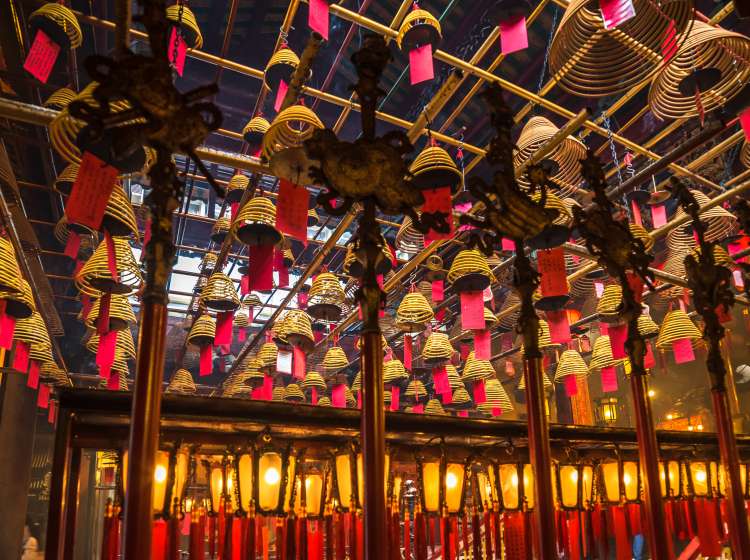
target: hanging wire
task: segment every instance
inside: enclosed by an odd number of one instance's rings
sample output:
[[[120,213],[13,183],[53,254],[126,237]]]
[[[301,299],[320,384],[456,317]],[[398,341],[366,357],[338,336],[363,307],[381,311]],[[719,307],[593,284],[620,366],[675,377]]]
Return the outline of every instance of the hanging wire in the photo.
[[[623,181],[616,149],[610,124],[610,119],[606,112],[607,111],[602,111],[601,115],[603,123],[607,132],[607,135],[611,153],[613,163],[614,163],[618,178],[619,185],[620,183],[621,185]]]
[[[544,59],[536,90],[537,95],[541,92],[546,74],[546,72],[548,65],[548,60],[554,35],[556,29],[559,12],[559,7],[555,3],[551,27],[549,32],[548,39],[545,51]],[[538,104],[534,104],[532,109],[534,114],[537,114]]]

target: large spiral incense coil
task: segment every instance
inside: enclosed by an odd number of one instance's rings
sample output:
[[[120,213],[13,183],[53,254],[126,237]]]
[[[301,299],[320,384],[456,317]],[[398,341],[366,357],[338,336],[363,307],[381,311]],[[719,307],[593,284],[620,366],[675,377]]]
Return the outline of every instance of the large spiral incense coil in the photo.
[[[603,97],[628,90],[649,78],[663,63],[662,48],[670,26],[675,25],[677,47],[685,38],[683,32],[690,27],[693,10],[693,2],[688,0],[676,0],[659,3],[648,0],[633,0],[635,16],[612,29],[606,31],[599,5],[588,0],[572,0],[568,5],[552,41],[549,57],[550,74],[560,76],[558,84],[568,92],[580,96]]]
[[[249,184],[249,178],[241,173],[237,173],[230,178],[226,191],[225,200],[230,203],[235,203],[240,201]]]
[[[291,402],[300,403],[305,401],[305,396],[298,384],[291,383],[285,387],[284,395],[283,400],[287,402]]]
[[[243,137],[247,143],[253,147],[259,147],[262,143],[264,136],[270,126],[270,122],[261,116],[255,116],[244,126],[242,133]]]
[[[464,382],[462,380],[455,366],[449,363],[445,365],[448,380],[450,388],[454,390],[461,388],[465,388]]]
[[[0,291],[7,293],[21,293],[21,274],[15,254],[14,248],[10,240],[4,237],[0,237]]]
[[[326,407],[331,407],[332,403],[330,397],[326,396],[323,396],[319,398],[317,406]]]
[[[125,237],[133,235],[137,238],[139,237],[138,228],[135,214],[131,204],[121,185],[116,184],[113,189],[111,194],[103,216],[101,229],[108,231],[113,236]]]
[[[579,352],[572,350],[565,350],[560,357],[555,372],[554,381],[559,383],[564,381],[565,377],[572,375],[582,379],[587,377],[589,373],[588,367]]]
[[[659,331],[659,327],[647,313],[643,313],[638,319],[637,325],[639,333],[643,338],[647,339],[652,338],[657,336]]]
[[[240,300],[233,282],[228,275],[217,271],[212,274],[209,278],[206,287],[202,290],[200,300],[207,308],[218,311],[223,312],[236,310],[240,305]]]
[[[485,306],[484,311],[485,329],[492,329],[498,324],[498,320],[496,316],[493,311],[489,308]]]
[[[241,242],[249,246],[262,246],[275,245],[281,241],[282,235],[276,228],[276,207],[268,197],[258,195],[254,197],[242,206],[231,225],[233,235]]]
[[[410,255],[415,255],[424,249],[424,235],[413,226],[412,219],[408,216],[404,216],[402,223],[396,235],[395,244],[397,250]]]
[[[58,242],[63,246],[67,244],[71,231],[79,235],[80,239],[79,254],[81,251],[88,252],[92,250],[94,243],[94,232],[87,227],[79,224],[69,224],[67,217],[63,214],[54,227],[53,233]]]
[[[46,383],[56,386],[68,386],[72,385],[68,376],[67,373],[54,362],[42,362],[40,369],[40,379]]]
[[[679,40],[682,44],[667,64],[662,66],[653,78],[649,91],[649,105],[653,113],[659,117],[673,119],[695,117],[718,108],[741,92],[750,75],[750,66],[746,62],[750,57],[750,37],[695,20],[690,30]],[[700,109],[696,100],[696,86],[699,86]]]
[[[272,55],[267,64],[264,73],[264,84],[267,88],[272,89],[276,88],[279,84],[281,80],[288,82],[292,74],[299,64],[299,58],[292,50],[285,46],[278,50]]]
[[[706,240],[710,242],[721,241],[736,233],[739,226],[737,218],[731,213],[719,205],[701,212],[700,217],[706,224],[708,228],[704,235]],[[700,207],[711,201],[705,194],[697,190],[690,190]],[[675,220],[683,219],[687,216],[681,206],[679,207],[673,218]],[[670,231],[667,235],[667,242],[671,249],[673,247],[669,237],[674,237],[681,228]],[[691,234],[692,243],[688,247],[692,249],[695,244]]]
[[[427,396],[427,391],[425,387],[423,382],[417,379],[413,379],[408,383],[404,393],[405,396],[412,398],[416,400]]]
[[[740,162],[747,168],[750,168],[750,143],[746,140],[743,145],[740,152],[739,157]]]
[[[447,275],[447,280],[457,292],[482,291],[496,279],[490,269],[486,256],[477,249],[464,249],[458,253],[452,262]]]
[[[421,9],[415,9],[408,13],[401,24],[396,39],[398,45],[401,50],[408,52],[418,47],[428,44],[432,45],[434,51],[441,39],[442,35],[440,22],[428,11]]]
[[[701,339],[702,335],[700,331],[687,314],[686,312],[680,309],[669,311],[662,322],[656,342],[657,349],[669,349],[674,342],[683,339],[689,339],[693,341]]]
[[[217,218],[212,228],[210,236],[211,241],[219,245],[223,244],[226,237],[229,233],[232,222],[229,216],[224,215]]]
[[[236,310],[234,315],[233,322],[234,327],[242,329],[250,326],[248,310],[241,306]]]
[[[168,21],[174,25],[179,25],[182,36],[189,48],[200,49],[203,45],[203,40],[201,32],[194,14],[183,1],[182,3],[176,3],[167,7],[166,12],[166,17]]]
[[[542,372],[543,390],[548,390],[553,388],[553,384],[546,373]],[[517,387],[518,390],[522,391],[526,389],[526,380],[525,373],[523,373]]]
[[[645,249],[647,253],[651,253],[653,249],[655,244],[654,240],[648,232],[642,225],[635,223],[629,223],[629,228],[631,233],[634,237],[642,242]]]
[[[286,334],[288,342],[292,345],[300,347],[304,352],[309,353],[314,349],[315,343],[314,335],[312,329],[312,323],[311,318],[305,311],[297,309],[291,309],[286,316]]]
[[[281,386],[275,386],[272,390],[272,396],[271,400],[277,402],[283,401],[285,393],[285,387]]]
[[[129,328],[117,331],[116,350],[119,350],[126,359],[136,359],[136,351],[132,334]],[[94,353],[98,352],[100,337],[95,331],[86,342],[86,347],[90,352]]]
[[[54,92],[43,102],[43,106],[48,108],[60,110],[67,106],[70,102],[74,100],[76,96],[76,92],[69,88],[63,87]]]
[[[603,368],[612,367],[616,366],[624,361],[623,359],[614,360],[612,351],[610,337],[607,335],[602,335],[597,338],[593,346],[591,358],[589,364],[589,371],[599,370]]]
[[[553,193],[547,192],[544,207],[549,210],[553,210],[557,211],[557,215],[552,222],[554,225],[563,226],[570,226],[572,223],[572,214],[562,199]],[[534,202],[539,202],[541,199],[541,193],[537,191],[530,196]]]
[[[259,348],[258,357],[261,363],[261,370],[266,371],[274,371],[277,363],[278,347],[272,342],[266,342]]]
[[[365,266],[358,254],[358,244],[355,242],[349,242],[347,246],[343,267],[343,272],[348,275],[354,278],[363,278],[365,271]],[[383,239],[382,253],[383,257],[378,262],[375,267],[376,274],[380,275],[384,275],[391,271],[392,267],[391,255],[388,244]]]
[[[341,315],[342,307],[346,297],[345,293],[338,279],[334,274],[328,272],[324,272],[317,275],[314,279],[308,293],[308,306],[307,310],[310,315],[317,320],[334,321],[338,321]]]
[[[403,364],[400,360],[393,358],[383,364],[383,382],[386,384],[396,384],[408,379],[408,374]]]
[[[429,400],[425,406],[424,411],[425,414],[441,415],[445,415],[446,413],[440,401],[434,398]]]
[[[491,378],[495,376],[495,371],[489,360],[479,360],[475,358],[469,359],[467,358],[462,375],[462,380],[465,382],[472,382]]]
[[[456,388],[453,392],[452,397],[452,401],[449,405],[445,405],[453,409],[464,409],[472,406],[472,400],[468,392],[464,386]]]
[[[54,361],[54,358],[51,350],[51,346],[49,346],[38,344],[32,344],[29,351],[29,359],[37,362],[41,364]]]
[[[53,184],[53,190],[66,195],[69,195],[77,178],[79,167],[78,163],[69,163],[56,178]]]
[[[546,160],[552,163],[551,175],[550,179],[558,189],[557,194],[561,197],[565,197],[576,192],[578,187],[582,181],[580,170],[580,161],[586,157],[586,147],[582,142],[573,136],[567,136],[551,153],[546,156]],[[514,151],[513,162],[515,167],[519,167],[531,157],[538,149],[549,141],[559,130],[553,123],[544,117],[534,116],[527,121],[523,128],[516,144],[518,149]],[[528,178],[524,176],[517,178],[520,185],[529,186]]]
[[[331,346],[324,356],[322,364],[326,373],[331,374],[337,373],[348,366],[348,359],[343,349],[338,346]]]
[[[731,268],[735,266],[734,262],[727,251],[720,245],[713,245],[713,255],[715,264],[723,267]],[[696,246],[692,253],[691,253],[696,261],[699,262],[701,251],[700,246]]]
[[[684,278],[686,275],[686,270],[684,260],[689,251],[686,246],[680,251],[674,251],[670,249],[666,260],[661,270],[668,274],[679,276]],[[657,291],[657,299],[655,303],[658,302],[662,305],[674,299],[682,297],[687,288],[675,285],[673,285],[663,290]],[[658,281],[657,285],[663,283]]]
[[[24,319],[30,317],[36,310],[33,294],[30,285],[24,278],[19,276],[16,280],[16,284],[17,290],[12,291],[8,290],[0,289],[0,300],[5,300],[6,304],[5,313],[17,319]]]
[[[185,369],[178,369],[171,378],[165,391],[166,393],[189,394],[196,394],[196,387],[191,373]]]
[[[351,390],[355,392],[361,391],[362,389],[362,375],[361,371],[358,371],[355,375],[351,385]],[[384,372],[385,370],[385,363],[384,365]]]
[[[505,311],[516,306],[520,305],[520,300],[515,291],[509,291],[500,308],[499,315],[502,315],[498,322],[497,327],[500,332],[509,332],[515,329],[520,312],[520,308],[518,308],[512,312]]]
[[[325,381],[319,373],[314,371],[311,371],[306,373],[304,380],[302,382],[302,388],[306,390],[310,390],[315,389],[320,391],[324,391],[327,386]]]
[[[51,341],[44,322],[40,314],[36,310],[28,317],[16,320],[13,336],[14,339],[19,340],[28,344],[34,344],[51,347]]]
[[[499,380],[495,379],[489,379],[485,385],[486,402],[477,405],[477,409],[484,414],[494,415],[497,411],[504,413],[513,411],[514,407],[508,395]]]
[[[263,155],[267,160],[271,160],[274,155],[286,149],[302,147],[303,143],[310,138],[315,130],[324,128],[322,121],[310,108],[302,105],[293,105],[282,111],[275,117],[263,138],[263,143],[262,147]]]
[[[286,322],[287,314],[285,313],[276,320],[276,321],[273,327],[273,339],[277,346],[281,346],[284,347],[289,345],[289,342],[287,338],[287,320]]]
[[[396,316],[396,323],[398,328],[407,333],[418,333],[424,331],[427,325],[434,317],[434,313],[432,308],[424,296],[418,292],[410,292],[404,297],[399,305]]]
[[[135,324],[136,318],[130,302],[127,295],[122,295],[112,294],[110,298],[108,315],[109,319],[107,329],[121,331],[129,328],[129,324]],[[93,329],[97,328],[100,313],[102,297],[98,297],[93,303],[85,321],[86,326]]]
[[[570,294],[572,298],[586,297],[591,295],[594,289],[594,280],[586,276],[583,276],[571,282],[569,282]],[[577,257],[567,252],[565,254],[566,272],[568,276],[585,265],[586,261],[580,257]]]
[[[213,272],[218,261],[218,255],[213,252],[208,252],[204,254],[201,265],[201,270],[209,274]]]
[[[432,365],[441,363],[450,360],[454,352],[454,350],[450,343],[449,336],[445,333],[434,331],[428,337],[422,352],[422,357],[425,363]]]
[[[111,237],[115,254],[115,266],[117,273],[117,278],[113,277],[108,264],[108,244],[104,241],[100,242],[92,255],[79,271],[75,278],[75,282],[79,291],[90,296],[97,297],[103,292],[109,292],[124,295],[128,295],[139,289],[142,282],[140,267],[134,257],[127,238],[119,237]]]
[[[83,41],[82,32],[75,14],[68,8],[62,4],[54,2],[50,2],[41,6],[40,8],[30,14],[29,19],[29,25],[34,29],[41,29],[56,43],[61,47],[74,49],[80,47]]]
[[[610,323],[619,321],[619,313],[621,309],[622,301],[622,287],[618,284],[610,284],[604,287],[602,295],[597,304],[597,310],[600,320]]]
[[[345,398],[346,404],[348,408],[355,408],[357,405],[357,399],[355,398],[353,393],[349,387],[345,387]]]
[[[213,318],[205,312],[195,320],[187,336],[187,343],[195,346],[202,347],[213,343],[216,335],[216,324]]]
[[[422,190],[435,189],[445,187],[450,187],[452,194],[456,193],[461,184],[462,174],[453,160],[446,150],[437,146],[427,146],[416,157],[409,169],[412,176],[412,184]]]

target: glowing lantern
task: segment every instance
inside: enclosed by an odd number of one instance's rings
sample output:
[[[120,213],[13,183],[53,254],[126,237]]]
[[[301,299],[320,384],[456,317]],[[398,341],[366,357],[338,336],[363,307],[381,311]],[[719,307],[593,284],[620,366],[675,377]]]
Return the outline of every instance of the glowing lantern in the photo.
[[[300,472],[296,479],[294,497],[294,510],[296,515],[301,517],[316,518],[323,517],[329,492],[331,473],[328,461],[322,466],[311,461],[300,464]]]
[[[600,425],[611,425],[616,424],[618,417],[618,399],[615,397],[603,397],[597,401],[597,409],[596,407],[597,420]]]
[[[659,461],[661,496],[667,498],[674,498],[682,496],[682,479],[681,466],[678,461]]]
[[[438,458],[419,458],[418,462],[423,510],[427,513],[438,513],[457,514],[463,510],[466,465],[462,462],[449,461],[443,451]]]
[[[189,455],[183,451],[157,451],[155,461],[152,505],[154,513],[157,517],[166,518],[179,514],[188,474]],[[124,451],[122,455],[122,484],[123,496],[127,491],[128,451]]]
[[[604,484],[604,500],[609,503],[635,502],[639,500],[641,484],[639,466],[637,461],[604,461],[599,466],[599,472]]]
[[[240,514],[245,514],[253,511],[253,458],[252,454],[247,453],[235,455],[232,462],[232,470],[230,476],[233,491],[230,496],[232,500],[233,509]]]
[[[264,434],[262,438],[263,445],[256,455],[256,460],[254,472],[256,505],[258,512],[267,515],[280,515],[289,509],[296,472],[296,457],[292,451],[291,446],[284,448],[277,448],[272,445],[270,435]]]
[[[559,498],[559,504],[565,509],[582,509],[592,502],[593,479],[593,468],[591,465],[575,464],[567,464],[561,463],[557,465],[556,476],[557,495]]]
[[[702,497],[712,497],[717,496],[719,492],[718,481],[718,466],[716,462],[704,460],[692,460],[687,464],[688,475],[687,479],[688,485],[688,491],[691,496]]]

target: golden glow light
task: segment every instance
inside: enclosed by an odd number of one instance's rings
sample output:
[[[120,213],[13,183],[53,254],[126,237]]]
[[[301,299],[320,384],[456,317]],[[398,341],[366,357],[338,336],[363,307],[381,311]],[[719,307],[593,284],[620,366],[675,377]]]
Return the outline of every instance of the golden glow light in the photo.
[[[276,485],[280,480],[280,474],[278,470],[273,467],[269,467],[265,472],[264,476],[264,480],[266,484],[271,485]]]
[[[157,484],[165,483],[167,476],[167,469],[161,465],[157,465],[155,469],[154,479]]]
[[[457,478],[455,474],[451,472],[449,472],[446,476],[446,487],[449,489],[454,489],[458,483]]]

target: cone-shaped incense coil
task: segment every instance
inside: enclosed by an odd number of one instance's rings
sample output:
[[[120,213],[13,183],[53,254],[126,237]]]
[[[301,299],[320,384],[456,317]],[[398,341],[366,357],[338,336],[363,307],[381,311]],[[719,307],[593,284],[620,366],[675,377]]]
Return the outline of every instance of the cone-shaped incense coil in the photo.
[[[451,364],[446,364],[446,369],[449,385],[453,390],[459,388],[466,387],[460,377],[456,367]]]
[[[453,391],[451,404],[446,406],[455,407],[462,407],[472,402],[471,398],[468,392],[464,386],[462,386],[457,388]]]
[[[348,242],[345,256],[343,268],[344,273],[356,278],[361,278],[364,274],[365,268],[357,253],[357,244]],[[391,254],[387,243],[383,239],[383,244],[382,251],[384,258],[380,260],[376,268],[376,274],[384,274],[390,271],[392,267]]]
[[[262,305],[262,303],[257,295],[252,293],[245,295],[242,299],[242,305],[246,307],[256,307]]]
[[[467,359],[464,368],[462,378],[464,382],[469,381],[476,381],[490,378],[495,376],[495,371],[491,364],[488,360],[479,360],[475,359]]]
[[[652,80],[648,95],[649,105],[653,113],[659,117],[669,119],[695,117],[713,110],[721,106],[741,92],[750,75],[750,65],[746,64],[750,56],[750,39],[749,37],[695,19],[689,32],[679,39],[682,44],[667,64],[663,65]],[[708,69],[717,73],[710,88],[700,87],[700,110],[694,91],[684,92],[680,87],[683,80]]]
[[[632,235],[637,239],[641,240],[645,248],[646,252],[652,252],[655,243],[654,240],[643,226],[635,223],[630,223],[629,228]]]
[[[233,323],[234,326],[240,328],[247,328],[249,325],[249,317],[248,312],[244,307],[239,307],[234,314]]]
[[[392,395],[391,391],[385,390],[383,392],[383,403],[387,408],[390,404],[392,400]]]
[[[298,309],[294,309],[287,312],[285,325],[286,333],[286,337],[289,343],[301,347],[305,352],[313,351],[315,342],[312,327],[312,322],[310,316],[304,311]]]
[[[262,196],[255,196],[243,206],[233,224],[234,230],[247,224],[263,224],[275,228],[276,222],[276,207],[269,198]]]
[[[559,188],[558,193],[562,198],[576,191],[582,180],[580,170],[580,160],[584,159],[586,154],[585,144],[573,136],[567,136],[546,158],[556,162],[559,168],[551,178],[552,182]],[[544,117],[534,116],[527,121],[522,130],[517,143],[518,150],[514,152],[514,166],[518,167],[528,160],[540,147],[548,142],[559,130],[553,123]],[[520,177],[518,180],[521,185],[528,185],[527,177]]]
[[[401,360],[394,358],[383,364],[383,382],[390,384],[397,383],[405,379],[408,379],[408,375]]]
[[[211,240],[217,243],[221,243],[229,232],[232,223],[227,215],[223,215],[218,218],[217,219],[213,226],[211,234]]]
[[[13,246],[9,239],[0,236],[0,290],[6,293],[10,292],[19,294],[22,290],[21,281],[22,276],[16,258]]]
[[[263,138],[263,156],[269,160],[276,154],[286,149],[301,147],[305,141],[311,138],[315,130],[324,128],[323,123],[311,109],[302,105],[293,105],[282,111],[275,117]]]
[[[405,396],[410,397],[417,399],[422,398],[427,396],[427,392],[425,387],[422,381],[416,379],[412,379],[408,384],[404,393]]]
[[[287,79],[299,65],[299,58],[291,49],[284,47],[276,51],[269,60],[266,66],[264,74],[264,85],[270,89],[277,88],[279,81],[279,75]]]
[[[216,325],[214,319],[206,313],[204,313],[194,321],[187,338],[187,343],[197,346],[204,346],[213,343],[216,333]]]
[[[652,338],[658,335],[659,329],[658,325],[656,324],[648,314],[644,313],[639,317],[637,322],[638,330],[642,337],[647,338]]]
[[[296,383],[291,383],[286,386],[283,399],[284,401],[293,402],[304,402],[305,398],[302,389]]]
[[[588,368],[580,353],[574,350],[566,350],[561,355],[556,368],[554,378],[555,382],[563,382],[564,378],[570,375],[574,375],[577,377],[583,378],[587,377],[589,373]]]
[[[40,379],[47,383],[57,386],[61,386],[72,385],[68,376],[67,373],[54,362],[45,362],[41,364],[40,371]]]
[[[272,401],[283,401],[286,392],[285,387],[281,386],[277,386],[273,388],[272,393]]]
[[[332,346],[326,353],[323,359],[323,367],[327,373],[336,373],[348,366],[348,359],[343,349],[338,346]]]
[[[76,96],[76,92],[69,88],[63,87],[54,92],[43,102],[43,106],[45,107],[59,110],[67,106],[70,102],[74,100]]]
[[[605,286],[602,295],[597,304],[597,312],[602,320],[609,322],[618,320],[619,312],[622,301],[622,287],[618,284],[610,284]]]
[[[53,184],[53,189],[59,192],[66,194],[70,193],[71,189],[77,178],[79,167],[78,163],[69,163],[56,178]]]
[[[397,310],[396,321],[398,328],[406,332],[413,333],[421,332],[425,329],[427,324],[434,318],[434,313],[429,303],[421,293],[417,292],[409,292],[402,300]]]
[[[442,405],[439,400],[433,398],[428,401],[423,411],[427,414],[446,415],[445,411]]]
[[[329,316],[335,318],[337,314],[340,316],[342,306],[346,297],[345,293],[337,277],[333,273],[325,272],[316,276],[312,283],[308,293],[308,311],[313,318],[320,319],[324,319]]]
[[[589,370],[592,371],[608,367],[613,367],[621,363],[624,360],[614,360],[611,347],[610,337],[606,335],[597,337],[592,352],[591,359],[589,363]]]
[[[689,317],[686,312],[680,309],[669,311],[662,322],[656,342],[657,349],[668,349],[676,340],[687,339],[693,340],[700,339],[702,335],[700,331]]]
[[[130,324],[136,323],[136,317],[131,304],[127,296],[114,294],[110,296],[109,309],[109,322],[107,326],[107,330],[123,330],[128,328]],[[101,306],[102,298],[100,297],[94,301],[88,314],[85,321],[86,326],[93,329],[97,329]]]
[[[683,247],[683,250],[675,251],[670,248],[667,259],[662,268],[663,272],[684,278],[686,275],[686,270],[684,260],[688,252],[687,247]],[[686,289],[681,286],[672,285],[664,290],[657,291],[657,298],[663,302],[671,301],[682,296]]]
[[[351,388],[352,391],[361,391],[362,387],[362,376],[361,371],[358,371],[355,376],[352,383]],[[384,364],[384,373],[385,371],[385,365],[387,364]]]
[[[750,143],[746,140],[743,145],[741,149],[739,157],[740,161],[746,168],[750,168]]]
[[[327,396],[323,396],[319,398],[317,406],[330,407],[332,406],[331,399]]]
[[[66,34],[70,49],[75,49],[81,46],[83,39],[81,30],[75,13],[61,3],[50,2],[43,5],[38,9],[30,14],[29,19],[30,24],[46,28],[46,26],[38,21],[42,18],[54,22],[61,31]]]
[[[400,251],[412,255],[416,254],[423,250],[424,246],[424,235],[413,226],[412,218],[408,216],[404,216],[402,223],[396,235],[396,248]]]
[[[693,12],[693,3],[687,0],[677,0],[659,4],[645,0],[632,0],[636,16],[617,25],[615,29],[606,30],[598,4],[592,4],[587,0],[572,0],[568,5],[555,34],[550,48],[549,65],[551,74],[560,76],[559,86],[574,95],[601,97],[624,91],[644,82],[656,71],[664,59],[661,55],[665,36],[669,35],[669,28],[672,24],[680,35],[690,23]],[[684,40],[679,34],[676,42]]]
[[[542,372],[543,387],[545,390],[553,388],[553,384],[545,372]],[[526,390],[526,382],[525,373],[523,373],[517,387],[518,390]],[[584,365],[585,367],[585,362]]]
[[[440,22],[428,11],[421,9],[417,9],[409,12],[404,19],[400,27],[396,38],[399,48],[403,50],[410,50],[414,47],[422,45],[412,45],[413,41],[410,36],[413,31],[422,30],[421,28],[429,27],[431,31],[429,38],[425,43],[431,43],[434,48],[441,37],[441,29]]]
[[[173,375],[166,389],[165,393],[195,394],[196,390],[195,384],[191,373],[185,369],[178,369]]]
[[[54,361],[54,358],[52,354],[51,347],[46,345],[36,344],[32,344],[30,348],[29,355],[29,359],[34,360],[40,363],[40,364]]]
[[[383,351],[384,352],[388,351],[389,346],[385,338],[381,333],[381,343]],[[363,343],[363,339],[362,337],[358,337],[357,342],[356,340],[355,347],[359,350],[363,349],[362,348]]]
[[[204,254],[201,265],[201,269],[206,272],[211,273],[214,269],[218,261],[218,255],[213,252],[209,252]]]
[[[554,219],[552,223],[558,225],[569,226],[572,222],[572,214],[561,198],[552,193],[548,192],[546,196],[544,207],[549,210],[557,211],[557,215]],[[534,202],[541,202],[541,194],[537,191],[530,196]]]
[[[278,347],[273,342],[266,342],[261,346],[258,354],[258,358],[261,363],[261,369],[269,371],[275,370],[277,361],[278,351]]]
[[[41,316],[38,312],[34,311],[29,317],[16,320],[13,336],[14,339],[22,341],[28,344],[37,344],[45,346],[51,346],[51,342],[44,322]]]
[[[241,173],[237,173],[230,178],[227,188],[226,197],[234,201],[239,201],[249,184],[249,178]]]
[[[569,282],[570,291],[570,295],[575,298],[580,297],[587,297],[593,294],[594,283],[592,279],[584,276]],[[581,257],[575,257],[569,253],[565,253],[566,272],[569,275],[576,271],[587,263]]]
[[[357,401],[354,396],[353,392],[351,391],[349,387],[345,387],[345,396],[347,407],[352,408],[356,407]]]
[[[253,358],[246,361],[242,369],[243,381],[246,385],[259,386],[263,383],[265,375],[261,370],[262,364],[258,359]]]
[[[136,351],[133,338],[130,329],[126,329],[117,332],[116,350],[119,350],[126,359],[136,359]],[[100,337],[95,331],[88,339],[86,343],[86,347],[90,352],[95,353],[98,351]]]
[[[704,211],[700,214],[701,219],[708,224],[708,229],[704,237],[708,241],[720,241],[737,232],[738,226],[738,222],[736,217],[728,211],[719,205]],[[690,190],[700,207],[711,201],[707,196],[700,191],[696,190]],[[673,220],[684,219],[686,215],[682,207],[678,207]],[[675,235],[682,228],[678,228],[671,231],[667,236],[668,245],[673,246],[669,243],[670,237]],[[690,250],[694,247],[695,243],[691,235]]]
[[[419,189],[435,189],[445,187],[450,187],[452,192],[456,192],[461,182],[461,172],[447,151],[441,147],[429,145],[420,152],[411,165],[409,170],[412,175],[412,182]]]
[[[86,227],[79,224],[69,224],[66,216],[64,214],[55,225],[53,233],[55,237],[62,246],[66,245],[72,230],[80,236],[80,244],[79,251],[85,251],[90,252],[94,244],[93,239],[93,231]]]
[[[100,242],[92,255],[81,268],[75,279],[76,285],[80,292],[98,298],[101,292],[110,292],[123,295],[129,295],[138,289],[143,281],[139,265],[135,259],[127,239],[123,237],[111,237],[115,255],[114,263],[117,273],[117,279],[113,278],[108,262],[108,243],[104,240]]]
[[[498,324],[498,320],[496,316],[493,311],[489,308],[485,306],[484,311],[485,328],[490,329]]]
[[[185,4],[180,5],[176,3],[167,7],[166,12],[167,19],[170,23],[178,25],[182,32],[183,37],[189,48],[200,49],[203,45],[203,39],[194,14]]]
[[[261,116],[256,116],[249,120],[243,129],[242,134],[244,139],[249,143],[255,146],[259,146],[262,141],[262,137],[267,131],[270,126],[270,122]]]
[[[5,312],[9,315],[19,319],[29,318],[36,309],[36,307],[30,285],[24,278],[19,276],[17,279],[19,291],[10,291],[0,290],[0,300],[6,300],[6,305]]]
[[[498,327],[504,332],[512,331],[515,327],[520,314],[520,300],[518,296],[515,292],[511,291],[507,295],[501,307],[500,312],[501,317],[498,321]],[[516,307],[515,311],[509,312],[506,310]]]
[[[304,379],[302,382],[302,388],[306,390],[316,389],[319,390],[326,390],[326,383],[322,376],[317,372],[311,371],[306,374]]]
[[[508,395],[499,380],[495,379],[486,380],[485,389],[486,401],[477,406],[478,410],[486,414],[493,414],[495,410],[499,409],[503,413],[512,411],[514,407]]]
[[[206,287],[202,290],[200,299],[201,303],[210,309],[218,311],[231,311],[237,309],[240,305],[240,300],[233,282],[227,275],[222,272],[214,272],[209,278]]]
[[[433,363],[437,362],[450,360],[454,350],[450,343],[449,336],[445,333],[435,331],[429,335],[425,344],[422,354],[422,358],[427,362]]]
[[[136,218],[132,205],[120,184],[116,184],[113,189],[106,207],[102,223],[102,229],[106,230],[113,236],[119,236],[126,237],[132,235],[139,239],[138,228]]]
[[[734,262],[727,251],[721,245],[713,245],[713,255],[715,264],[730,268],[734,266]],[[700,246],[696,246],[692,253],[695,260],[699,262],[701,251]]]
[[[494,281],[495,277],[490,269],[486,256],[477,249],[465,249],[458,253],[452,262],[446,279],[459,291],[479,291],[484,289],[489,283]]]

